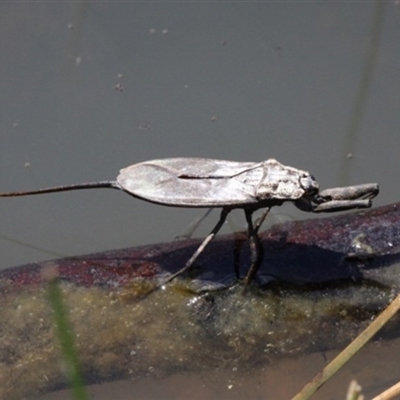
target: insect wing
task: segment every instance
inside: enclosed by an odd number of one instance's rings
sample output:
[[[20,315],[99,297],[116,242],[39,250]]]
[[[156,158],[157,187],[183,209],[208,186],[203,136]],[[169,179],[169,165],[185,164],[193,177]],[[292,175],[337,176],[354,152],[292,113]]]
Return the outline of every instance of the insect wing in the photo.
[[[172,158],[168,159],[164,159],[149,161],[141,164],[151,164],[170,169],[175,171],[178,176],[192,177],[196,179],[201,178],[208,178],[212,177],[221,178],[229,178],[252,168],[257,164],[253,162],[240,162],[201,158]]]
[[[123,189],[136,196],[148,201],[166,205],[186,207],[203,207],[240,206],[258,202],[253,195],[254,189],[234,177],[259,165],[255,163],[246,163],[218,160],[195,158],[173,158],[149,161],[133,165],[120,171],[117,181]]]

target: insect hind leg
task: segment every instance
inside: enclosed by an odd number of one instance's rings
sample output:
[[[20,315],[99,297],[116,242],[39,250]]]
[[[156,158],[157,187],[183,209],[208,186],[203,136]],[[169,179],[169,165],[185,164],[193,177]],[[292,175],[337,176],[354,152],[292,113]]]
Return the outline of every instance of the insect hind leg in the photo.
[[[192,267],[195,262],[200,255],[214,238],[221,228],[225,221],[227,216],[232,209],[227,208],[223,208],[220,215],[220,219],[208,236],[204,240],[191,257],[186,263],[184,267],[179,270],[171,275],[161,284],[158,287],[162,286],[167,283],[171,281]]]

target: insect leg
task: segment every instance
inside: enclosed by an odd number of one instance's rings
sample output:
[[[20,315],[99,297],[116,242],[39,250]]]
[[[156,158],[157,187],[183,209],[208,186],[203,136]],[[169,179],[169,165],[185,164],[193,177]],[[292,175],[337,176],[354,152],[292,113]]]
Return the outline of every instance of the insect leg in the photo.
[[[318,205],[314,206],[312,212],[318,213],[319,212],[332,212],[341,211],[359,208],[367,208],[371,207],[372,203],[370,199],[362,199],[360,200],[335,200],[327,201]]]
[[[258,234],[259,229],[265,220],[270,210],[270,207],[267,207],[264,212],[261,216],[261,217],[257,219],[254,229],[255,233]]]
[[[168,277],[161,285],[163,285],[169,282],[189,269],[195,262],[199,256],[213,239],[220,229],[225,221],[227,216],[232,209],[227,208],[223,208],[221,212],[220,218],[218,222],[208,236],[204,240],[195,252],[191,257],[186,263],[184,267]]]
[[[350,200],[371,199],[375,197],[379,192],[379,188],[378,184],[374,183],[368,184],[363,184],[351,186],[326,189],[319,193],[319,197],[327,201],[332,200]]]
[[[256,228],[253,227],[253,223],[252,218],[253,210],[245,210],[246,219],[248,226],[248,230],[249,242],[251,254],[251,264],[247,274],[245,278],[245,284],[244,291],[258,270],[260,266],[263,256],[263,248],[260,242],[257,232],[261,224],[257,224]],[[266,212],[265,216],[266,218]]]
[[[198,218],[191,223],[185,230],[182,234],[177,236],[174,238],[175,240],[190,239],[195,231],[211,212],[214,208],[209,208],[204,215]]]
[[[366,208],[371,207],[372,204],[371,199],[375,197],[379,192],[379,186],[376,184],[360,184],[362,185],[357,185],[345,187],[332,188],[321,191],[315,200],[316,205],[311,206],[311,212],[332,212],[360,208]]]
[[[235,233],[234,256],[234,268],[237,279],[240,279],[240,252],[243,242],[243,232],[237,232]],[[269,206],[264,212],[256,221],[254,228],[254,232],[257,237],[257,235],[259,230],[262,224],[265,220],[270,210]],[[249,239],[249,234],[247,231],[247,239]]]

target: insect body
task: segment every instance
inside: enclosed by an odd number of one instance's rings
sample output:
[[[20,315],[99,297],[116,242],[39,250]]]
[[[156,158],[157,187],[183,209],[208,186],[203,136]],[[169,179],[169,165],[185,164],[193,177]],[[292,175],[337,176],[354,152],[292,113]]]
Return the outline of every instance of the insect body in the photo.
[[[179,207],[217,207],[222,209],[219,221],[182,269],[170,276],[166,282],[170,281],[191,267],[205,248],[212,240],[221,228],[228,214],[232,209],[240,208],[244,210],[248,228],[248,234],[251,252],[251,264],[245,279],[246,286],[251,280],[262,262],[262,250],[258,236],[258,231],[270,208],[291,200],[300,210],[311,212],[331,212],[359,208],[371,207],[371,200],[379,193],[379,187],[375,183],[328,189],[320,192],[318,183],[310,173],[284,165],[272,158],[259,163],[249,162],[238,162],[198,158],[169,158],[138,163],[121,170],[115,181],[104,181],[56,187],[24,192],[0,193],[0,197],[20,196],[89,188],[111,188],[121,190],[135,197],[158,204]],[[265,207],[265,213],[256,225],[253,224],[252,215],[254,211]]]

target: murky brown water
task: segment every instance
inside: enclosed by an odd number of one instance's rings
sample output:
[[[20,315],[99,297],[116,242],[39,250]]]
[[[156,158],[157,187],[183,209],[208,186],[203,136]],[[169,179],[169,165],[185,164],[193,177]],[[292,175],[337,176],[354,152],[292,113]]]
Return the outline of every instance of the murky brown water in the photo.
[[[87,388],[90,398],[94,400],[107,400],[115,398],[126,400],[138,399],[143,400],[170,399],[178,400],[182,399],[205,400],[219,399],[224,400],[237,400],[241,399],[258,400],[274,399],[279,400],[288,400],[302,388],[313,376],[325,366],[326,362],[336,355],[336,350],[294,358],[285,359],[275,362],[273,366],[266,367],[244,374],[239,370],[215,370],[200,374],[177,374],[164,379],[148,377],[134,381],[127,380],[91,386]],[[312,397],[316,400],[344,400],[348,385],[352,379],[356,379],[363,389],[363,393],[367,398],[371,398],[398,381],[398,360],[400,356],[400,339],[386,342],[374,342],[369,344],[334,377]],[[68,400],[72,397],[67,389],[59,392],[35,398],[35,400]]]
[[[87,288],[68,283],[61,284],[64,301],[67,306],[75,343],[86,382],[107,382],[130,378],[133,392],[141,394],[142,398],[152,398],[165,391],[172,398],[181,398],[179,393],[200,392],[198,398],[238,398],[242,397],[256,398],[263,393],[276,393],[275,398],[287,398],[289,392],[291,396],[306,383],[305,370],[310,379],[323,365],[329,355],[309,355],[321,350],[327,351],[345,347],[393,297],[394,292],[365,284],[320,290],[289,290],[281,288],[262,290],[253,288],[244,295],[240,286],[221,292],[193,295],[179,282],[141,299],[136,298],[137,286],[114,289],[94,287]],[[4,286],[1,310],[2,330],[0,349],[4,362],[0,367],[0,398],[15,399],[51,391],[67,386],[57,341],[54,337],[52,312],[47,299],[46,284],[28,290],[7,292]],[[398,321],[390,324],[386,336],[398,330]],[[346,386],[347,377],[340,384]]]

